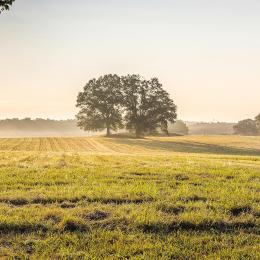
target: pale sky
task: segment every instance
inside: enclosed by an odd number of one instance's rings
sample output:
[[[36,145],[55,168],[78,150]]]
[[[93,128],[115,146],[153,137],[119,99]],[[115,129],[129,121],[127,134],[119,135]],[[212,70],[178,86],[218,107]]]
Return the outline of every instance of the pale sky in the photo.
[[[260,0],[254,0],[54,0],[16,0],[11,10],[0,15],[0,118],[15,117],[73,118],[77,111],[75,107],[77,94],[89,79],[108,73],[116,73],[120,75],[135,73],[140,74],[147,78],[154,76],[159,78],[178,106],[178,117],[185,120],[210,121],[236,121],[246,118],[252,118],[260,112]]]

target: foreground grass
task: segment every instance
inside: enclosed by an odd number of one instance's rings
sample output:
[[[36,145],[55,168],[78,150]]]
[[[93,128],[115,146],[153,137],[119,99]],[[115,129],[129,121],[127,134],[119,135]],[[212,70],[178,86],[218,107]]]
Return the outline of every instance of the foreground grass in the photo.
[[[259,151],[260,139],[232,137],[180,137],[176,138],[151,138],[143,140],[90,138],[86,139],[69,138],[45,139],[3,139],[0,143],[0,231],[0,257],[41,258],[90,258],[94,259],[107,258],[144,258],[149,259],[168,258],[208,258],[259,259],[260,228],[260,155]]]

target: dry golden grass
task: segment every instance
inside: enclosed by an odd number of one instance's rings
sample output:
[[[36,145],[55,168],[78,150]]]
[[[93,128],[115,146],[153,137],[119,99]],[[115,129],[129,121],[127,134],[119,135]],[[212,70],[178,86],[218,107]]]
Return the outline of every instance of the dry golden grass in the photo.
[[[98,153],[127,153],[131,154],[148,153],[159,153],[163,152],[184,153],[224,154],[245,155],[260,155],[260,137],[223,136],[185,136],[181,137],[148,137],[143,139],[123,138],[85,137],[65,138],[61,137],[21,138],[4,138],[0,139],[0,151],[15,151],[58,152],[75,152]]]

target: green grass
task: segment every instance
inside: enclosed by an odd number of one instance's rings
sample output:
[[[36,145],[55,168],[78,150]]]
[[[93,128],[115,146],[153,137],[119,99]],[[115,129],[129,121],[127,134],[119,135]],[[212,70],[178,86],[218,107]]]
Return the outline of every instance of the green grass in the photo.
[[[183,137],[135,139],[119,138],[48,138],[0,139],[0,258],[47,258],[125,259],[129,258],[138,259],[204,259],[260,259],[260,241],[260,138],[226,136],[200,137],[189,136]]]

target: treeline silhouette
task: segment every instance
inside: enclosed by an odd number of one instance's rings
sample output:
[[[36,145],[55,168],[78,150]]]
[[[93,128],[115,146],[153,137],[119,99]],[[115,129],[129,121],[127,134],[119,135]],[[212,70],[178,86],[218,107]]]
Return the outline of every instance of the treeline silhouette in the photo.
[[[85,133],[78,128],[77,125],[76,120],[61,120],[43,119],[39,118],[35,119],[27,118],[22,119],[14,118],[10,119],[0,120],[0,133],[1,137],[29,136],[60,136],[60,135],[64,136],[69,135],[67,136],[76,135],[74,136],[83,135],[88,135],[88,133]]]
[[[260,135],[260,114],[258,114],[253,121],[253,119],[247,119],[239,121],[234,127],[235,134],[242,135],[255,136]]]
[[[187,122],[187,125],[189,129],[189,134],[194,135],[232,135],[234,134],[234,130],[233,128],[235,124],[236,123],[218,122],[212,122],[208,123],[204,122]]]

